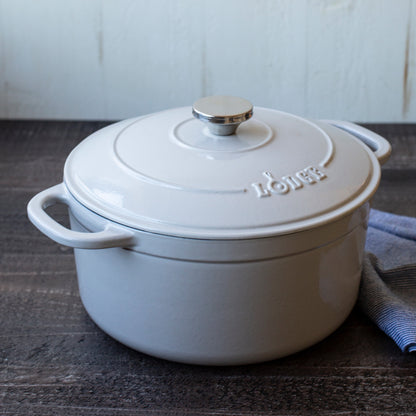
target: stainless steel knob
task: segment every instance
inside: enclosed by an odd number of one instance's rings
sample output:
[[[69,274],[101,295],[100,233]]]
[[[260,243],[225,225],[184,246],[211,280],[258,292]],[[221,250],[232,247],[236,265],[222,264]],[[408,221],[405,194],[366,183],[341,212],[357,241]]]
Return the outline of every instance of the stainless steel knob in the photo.
[[[253,106],[249,101],[239,97],[227,96],[209,96],[200,99],[195,102],[192,109],[193,116],[206,123],[211,133],[220,136],[225,136],[233,134],[239,125],[243,122],[251,118],[253,113]]]

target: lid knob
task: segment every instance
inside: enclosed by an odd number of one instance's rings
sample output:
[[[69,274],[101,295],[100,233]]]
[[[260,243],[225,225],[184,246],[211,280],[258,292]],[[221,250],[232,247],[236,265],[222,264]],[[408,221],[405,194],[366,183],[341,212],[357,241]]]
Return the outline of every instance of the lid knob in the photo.
[[[239,97],[227,96],[209,96],[200,99],[195,102],[192,109],[193,116],[202,121],[207,123],[210,133],[221,136],[225,136],[233,134],[239,125],[243,122],[251,118],[253,113],[253,106],[249,101]]]

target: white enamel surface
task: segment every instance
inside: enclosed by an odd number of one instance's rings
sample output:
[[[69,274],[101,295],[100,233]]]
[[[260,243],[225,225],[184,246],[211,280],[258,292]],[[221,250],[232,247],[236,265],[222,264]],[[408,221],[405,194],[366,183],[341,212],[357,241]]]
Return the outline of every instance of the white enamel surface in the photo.
[[[132,243],[128,244],[128,249],[139,253],[188,261],[209,262],[232,262],[239,261],[243,262],[289,256],[317,248],[348,234],[357,227],[368,221],[369,209],[369,203],[365,204],[351,214],[317,228],[313,228],[297,233],[273,236],[265,238],[241,239],[223,239],[219,240],[186,238],[146,232],[116,224],[96,214],[82,205],[69,194],[68,199],[68,209],[89,233],[84,233],[87,239],[89,234],[94,234],[111,226],[115,227],[123,234],[133,234]],[[74,248],[84,248],[73,243]]]
[[[379,163],[371,150],[348,133],[325,123],[312,122],[281,112],[255,107],[253,118],[240,126],[236,135],[217,138],[208,133],[203,123],[191,118],[191,108],[184,107],[118,123],[95,133],[78,146],[70,155],[65,166],[65,182],[70,192],[81,204],[112,221],[142,230],[169,235],[198,238],[253,238],[295,232],[327,223],[350,213],[369,199],[377,188],[380,176]]]
[[[289,256],[272,258],[260,261],[225,263],[221,262],[185,261],[120,249],[89,250],[75,249],[75,255],[82,301],[93,320],[105,331],[119,341],[137,350],[167,359],[189,363],[221,365],[250,363],[268,360],[290,354],[314,344],[335,330],[345,319],[355,303],[358,291],[365,238],[366,219],[350,232],[318,248]],[[71,224],[75,230],[85,230],[72,215]]]
[[[102,225],[101,230],[94,232],[82,233],[68,229],[50,217],[46,211],[46,208],[58,203],[64,204],[70,207],[72,198],[63,183],[47,189],[41,192],[31,199],[27,208],[28,216],[32,223],[47,236],[57,242],[71,247],[101,249],[102,248],[127,246],[133,244],[134,240],[134,235],[133,231],[116,225],[110,222]]]
[[[351,122],[335,120],[326,120],[324,121],[339,128],[350,133],[361,140],[362,142],[367,144],[370,148],[374,150],[374,154],[378,160],[382,166],[387,161],[390,156],[391,152],[391,146],[389,142],[385,139],[379,135],[369,130]]]

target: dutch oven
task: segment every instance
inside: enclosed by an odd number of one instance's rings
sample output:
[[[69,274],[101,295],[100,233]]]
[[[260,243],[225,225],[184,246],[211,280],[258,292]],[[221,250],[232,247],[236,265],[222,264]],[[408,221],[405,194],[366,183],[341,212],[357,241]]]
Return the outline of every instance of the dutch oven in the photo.
[[[356,302],[359,287],[370,201],[379,184],[382,164],[390,154],[390,144],[377,134],[355,124],[339,121],[313,121],[272,109],[253,107],[248,101],[237,97],[216,96],[199,99],[192,107],[177,108],[119,122],[102,129],[85,139],[71,152],[65,164],[63,182],[36,195],[28,205],[29,218],[38,229],[57,242],[74,248],[81,299],[91,318],[108,334],[132,348],[158,357],[188,363],[220,365],[253,363],[288,355],[318,342],[335,330],[346,318]],[[45,208],[58,203],[66,204],[69,210],[71,229],[65,228],[48,215]]]

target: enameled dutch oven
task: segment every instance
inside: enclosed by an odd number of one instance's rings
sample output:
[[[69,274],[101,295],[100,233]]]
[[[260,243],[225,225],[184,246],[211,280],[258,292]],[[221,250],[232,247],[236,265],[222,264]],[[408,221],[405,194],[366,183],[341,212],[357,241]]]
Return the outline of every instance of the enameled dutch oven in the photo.
[[[312,121],[272,109],[254,108],[248,101],[234,97],[216,96],[200,99],[192,107],[178,108],[116,123],[91,135],[75,148],[66,160],[63,182],[36,195],[28,205],[29,219],[44,233],[57,242],[74,248],[81,298],[90,316],[105,332],[126,345],[152,355],[181,362],[218,365],[253,363],[272,359],[296,352],[321,340],[337,328],[350,313],[358,294],[370,201],[380,182],[380,166],[390,155],[390,146],[385,139],[357,125],[335,121]],[[69,207],[71,229],[64,228],[44,211],[57,202]]]

